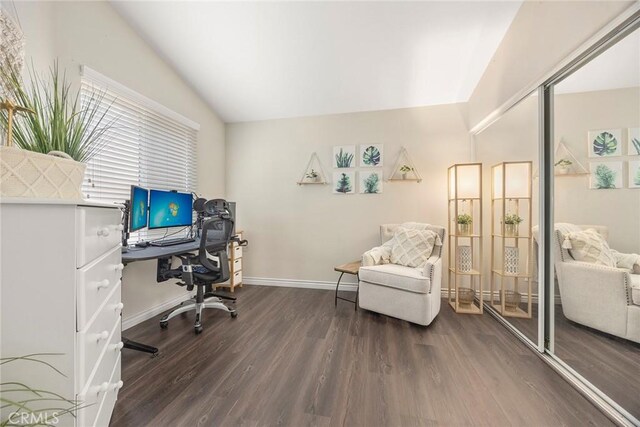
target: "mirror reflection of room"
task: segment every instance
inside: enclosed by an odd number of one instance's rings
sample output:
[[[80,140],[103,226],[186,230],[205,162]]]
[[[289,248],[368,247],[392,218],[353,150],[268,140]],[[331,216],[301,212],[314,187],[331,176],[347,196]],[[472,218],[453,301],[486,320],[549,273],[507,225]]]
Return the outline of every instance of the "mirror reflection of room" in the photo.
[[[485,234],[490,237],[485,241],[485,251],[488,255],[484,267],[484,273],[488,283],[486,287],[491,306],[507,321],[514,326],[533,343],[538,342],[538,286],[533,237],[539,223],[538,218],[539,195],[536,176],[538,169],[538,96],[534,92],[509,110],[475,137],[476,156],[484,164],[484,198],[489,201],[485,208]]]
[[[554,337],[551,347],[555,355],[616,401],[636,418],[640,416],[640,142],[640,30],[636,30],[554,87],[555,179],[555,258],[557,281],[555,289]]]

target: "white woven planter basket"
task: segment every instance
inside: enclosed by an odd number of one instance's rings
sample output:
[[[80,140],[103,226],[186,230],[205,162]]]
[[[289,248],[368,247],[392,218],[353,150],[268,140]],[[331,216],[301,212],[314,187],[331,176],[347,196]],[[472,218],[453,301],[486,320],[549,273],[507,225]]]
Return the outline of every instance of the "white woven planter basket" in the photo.
[[[46,154],[38,153],[14,147],[0,146],[0,196],[7,197],[48,198],[59,199],[83,199],[81,188],[84,177],[86,164]]]

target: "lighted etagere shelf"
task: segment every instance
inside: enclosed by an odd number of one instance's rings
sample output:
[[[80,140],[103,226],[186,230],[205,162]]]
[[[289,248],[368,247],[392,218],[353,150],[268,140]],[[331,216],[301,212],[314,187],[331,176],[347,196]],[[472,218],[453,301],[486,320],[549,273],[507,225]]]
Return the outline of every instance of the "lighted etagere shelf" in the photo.
[[[483,212],[482,199],[482,163],[470,163],[468,164],[455,164],[448,169],[448,232],[449,238],[448,253],[449,265],[448,272],[449,276],[447,298],[449,304],[456,313],[471,314],[482,314],[483,310],[482,296],[483,292],[482,276],[483,238],[482,216]],[[458,224],[459,219],[467,224]]]
[[[532,161],[521,162],[503,162],[492,167],[491,206],[491,275],[490,292],[491,306],[504,317],[532,318],[532,284],[530,270],[530,261],[532,246]]]

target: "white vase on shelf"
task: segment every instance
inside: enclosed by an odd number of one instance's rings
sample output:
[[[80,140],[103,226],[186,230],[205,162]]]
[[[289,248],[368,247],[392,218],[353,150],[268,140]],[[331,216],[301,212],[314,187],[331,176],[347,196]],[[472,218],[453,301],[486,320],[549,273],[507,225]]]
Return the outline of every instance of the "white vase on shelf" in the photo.
[[[504,263],[505,273],[511,275],[519,275],[519,248],[515,247],[507,246],[505,248],[504,259]]]
[[[472,253],[470,245],[461,245],[457,247],[458,255],[458,272],[463,273],[467,273],[471,272],[473,263],[472,260]]]

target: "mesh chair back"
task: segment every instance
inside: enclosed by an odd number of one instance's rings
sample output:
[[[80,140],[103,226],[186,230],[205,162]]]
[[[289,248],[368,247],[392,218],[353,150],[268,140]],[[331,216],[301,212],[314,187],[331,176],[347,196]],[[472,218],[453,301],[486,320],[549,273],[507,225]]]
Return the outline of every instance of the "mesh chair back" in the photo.
[[[231,218],[219,217],[214,217],[204,221],[202,228],[199,253],[199,262],[206,268],[213,271],[220,271],[222,276],[220,282],[228,280],[229,276],[229,269],[227,252],[227,248],[232,235],[234,222]],[[217,258],[217,262],[213,261]]]

